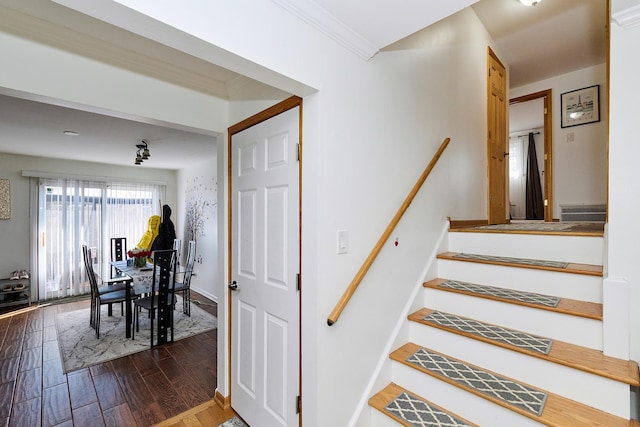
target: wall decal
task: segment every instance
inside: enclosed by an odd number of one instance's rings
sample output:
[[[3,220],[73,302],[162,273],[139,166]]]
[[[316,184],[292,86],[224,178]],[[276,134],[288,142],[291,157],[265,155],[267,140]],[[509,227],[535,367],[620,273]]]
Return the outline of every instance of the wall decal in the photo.
[[[0,219],[10,219],[11,215],[11,206],[10,183],[10,179],[0,179]]]
[[[205,236],[209,220],[215,216],[215,207],[217,204],[216,194],[217,190],[217,183],[213,177],[208,184],[207,179],[203,176],[197,176],[192,181],[187,183],[186,196],[187,194],[185,225],[188,234],[187,235],[189,239],[197,240],[197,237]]]

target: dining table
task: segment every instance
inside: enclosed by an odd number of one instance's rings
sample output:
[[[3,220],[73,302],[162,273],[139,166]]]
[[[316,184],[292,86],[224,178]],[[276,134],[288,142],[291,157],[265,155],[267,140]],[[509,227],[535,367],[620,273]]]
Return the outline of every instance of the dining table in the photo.
[[[123,282],[128,282],[125,288],[126,296],[125,310],[126,330],[126,338],[131,338],[132,334],[132,320],[133,316],[132,309],[132,301],[136,296],[148,293],[152,291],[153,271],[153,264],[147,263],[145,267],[136,267],[125,260],[120,261],[111,261],[110,265],[115,268]]]
[[[132,334],[132,321],[133,317],[132,306],[132,300],[136,297],[145,294],[151,293],[152,289],[153,275],[154,264],[147,262],[144,267],[136,267],[133,263],[123,260],[121,261],[111,261],[109,264],[117,271],[119,282],[126,282],[127,286],[125,287],[126,297],[125,309],[126,331],[126,338],[131,338]],[[177,272],[178,276],[182,272],[179,267]],[[117,278],[111,278],[110,281],[113,281]]]

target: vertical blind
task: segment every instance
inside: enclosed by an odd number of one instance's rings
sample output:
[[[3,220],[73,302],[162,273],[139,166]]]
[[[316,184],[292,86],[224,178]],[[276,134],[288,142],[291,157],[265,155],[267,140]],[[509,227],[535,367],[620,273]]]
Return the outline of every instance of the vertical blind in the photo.
[[[160,201],[164,196],[165,186],[153,184],[116,182],[112,183],[83,180],[49,178],[40,180],[39,235],[41,239],[38,252],[39,299],[43,300],[85,294],[90,292],[80,249],[84,243],[89,247],[93,262],[97,264],[97,272],[107,266],[110,259],[110,238],[115,237],[126,237],[128,249],[133,248],[146,230],[149,216],[160,213]]]

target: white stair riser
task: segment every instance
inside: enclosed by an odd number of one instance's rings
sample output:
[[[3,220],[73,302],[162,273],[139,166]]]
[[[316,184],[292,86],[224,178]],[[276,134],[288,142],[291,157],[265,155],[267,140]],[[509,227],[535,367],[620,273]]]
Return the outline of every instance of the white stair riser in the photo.
[[[591,302],[602,303],[602,277],[534,269],[510,267],[472,262],[467,262],[438,259],[438,276],[442,278],[462,281],[537,293]]]
[[[427,288],[424,293],[424,307],[445,312],[500,326],[596,349],[601,350],[603,345],[602,334],[603,326],[601,321],[507,303]]]
[[[432,402],[470,421],[482,426],[503,427],[539,427],[540,424],[530,419],[459,388],[399,363],[393,363],[393,370],[394,382],[419,395],[426,397]]]
[[[546,260],[588,264],[602,265],[603,259],[604,239],[600,237],[572,236],[558,236],[518,234],[453,232],[449,236],[449,251],[500,256]]]
[[[602,410],[625,418],[629,416],[630,400],[629,386],[622,383],[559,364],[554,363],[489,344],[412,322],[411,331],[411,341],[434,350],[513,379],[563,396]]]
[[[371,410],[372,414],[370,427],[397,427],[401,426],[401,425],[380,411],[376,410]]]

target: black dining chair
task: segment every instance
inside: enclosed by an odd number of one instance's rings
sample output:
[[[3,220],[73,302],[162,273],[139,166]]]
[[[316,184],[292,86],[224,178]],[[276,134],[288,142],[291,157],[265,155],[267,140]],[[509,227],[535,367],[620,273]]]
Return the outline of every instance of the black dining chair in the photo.
[[[109,281],[109,284],[103,284],[101,287],[98,283],[98,278],[93,268],[92,258],[89,253],[89,249],[86,245],[82,245],[83,258],[87,275],[89,280],[91,291],[90,325],[96,330],[96,338],[99,339],[100,331],[100,314],[102,305],[109,305],[108,315],[111,316],[111,307],[113,303],[121,302],[121,308],[126,299],[126,287],[129,283],[128,280],[116,281]],[[125,314],[123,310],[121,314]]]
[[[174,293],[181,292],[183,301],[183,313],[190,317],[190,283],[193,272],[195,262],[196,246],[196,242],[192,240],[188,242],[187,259],[185,269],[182,273],[182,280],[175,283]]]
[[[126,260],[127,256],[127,238],[123,237],[110,238],[111,250],[111,255],[110,259],[113,263],[113,261],[121,261]],[[112,278],[120,274],[112,265],[111,270],[111,276]]]
[[[164,344],[169,342],[173,342],[174,335],[173,326],[173,307],[175,303],[175,296],[174,291],[175,283],[176,251],[172,249],[154,251],[153,255],[154,265],[153,270],[151,291],[147,296],[139,298],[133,301],[135,317],[132,338],[135,338],[135,332],[139,330],[139,316],[140,308],[148,310],[150,322],[150,335],[151,347]],[[154,343],[154,323],[157,323],[157,338]],[[168,335],[170,329],[170,339]]]
[[[111,250],[111,261],[123,261],[127,259],[127,239],[123,237],[110,238]],[[122,276],[122,273],[115,268],[116,267],[111,266],[110,271],[110,277],[113,279]],[[109,316],[113,315],[112,314],[112,307],[113,306],[109,305]],[[121,303],[121,309],[124,307]]]
[[[177,239],[176,237],[173,242],[173,249],[176,250],[176,261],[178,266],[180,265],[181,255],[181,249],[182,243],[181,239]]]

